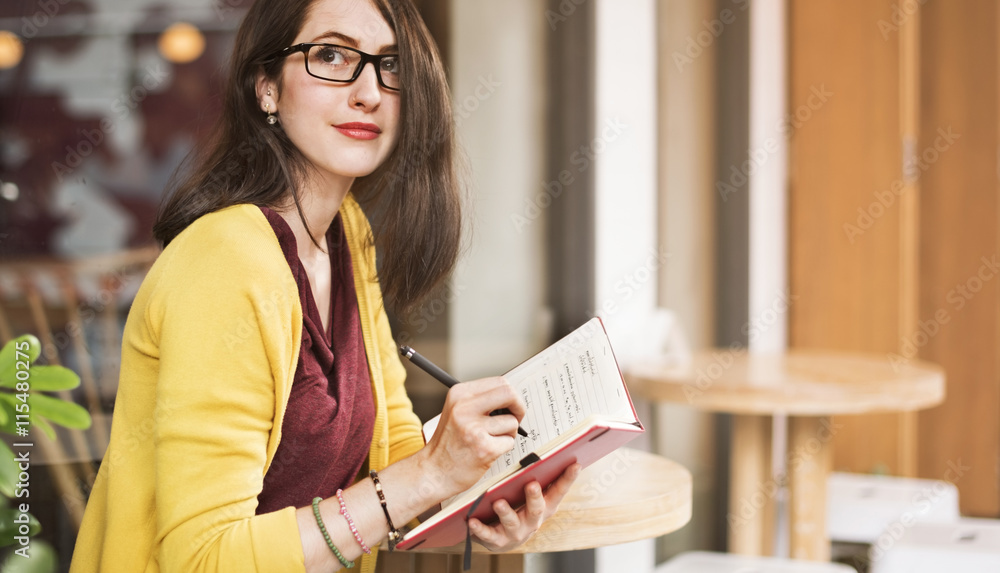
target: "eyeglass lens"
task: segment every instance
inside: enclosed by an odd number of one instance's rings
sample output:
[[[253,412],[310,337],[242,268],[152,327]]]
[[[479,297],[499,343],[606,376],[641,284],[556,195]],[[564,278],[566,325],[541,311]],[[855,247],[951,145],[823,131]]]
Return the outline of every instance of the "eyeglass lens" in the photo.
[[[342,47],[325,45],[319,45],[309,48],[307,61],[309,72],[319,77],[335,81],[351,81],[357,70],[364,60],[362,54]],[[386,86],[393,89],[399,89],[399,62],[397,56],[381,56],[376,63],[376,71],[381,82]]]

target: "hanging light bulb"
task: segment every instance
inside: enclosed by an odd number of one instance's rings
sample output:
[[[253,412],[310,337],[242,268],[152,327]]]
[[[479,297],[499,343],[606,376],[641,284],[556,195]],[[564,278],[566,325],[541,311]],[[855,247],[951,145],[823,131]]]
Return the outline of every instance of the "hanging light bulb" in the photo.
[[[187,63],[195,60],[203,54],[205,47],[205,38],[201,31],[194,25],[184,22],[178,22],[168,27],[161,35],[158,42],[158,47],[162,56],[169,61],[176,63]]]
[[[21,39],[14,33],[4,30],[0,30],[0,69],[8,69],[17,66],[20,62],[23,56],[24,48]]]
[[[19,188],[14,182],[0,182],[0,197],[12,202],[18,199],[20,192]]]

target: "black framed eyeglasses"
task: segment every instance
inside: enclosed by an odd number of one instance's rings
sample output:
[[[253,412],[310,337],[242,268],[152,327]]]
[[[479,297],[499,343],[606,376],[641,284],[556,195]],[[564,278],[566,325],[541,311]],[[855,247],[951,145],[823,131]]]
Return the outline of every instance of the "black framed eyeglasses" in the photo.
[[[316,78],[332,82],[349,83],[357,80],[368,61],[373,63],[379,84],[384,88],[394,91],[400,91],[399,69],[400,65],[398,54],[372,55],[352,48],[339,45],[322,43],[301,43],[284,49],[275,56],[281,59],[297,52],[303,52],[307,73]]]

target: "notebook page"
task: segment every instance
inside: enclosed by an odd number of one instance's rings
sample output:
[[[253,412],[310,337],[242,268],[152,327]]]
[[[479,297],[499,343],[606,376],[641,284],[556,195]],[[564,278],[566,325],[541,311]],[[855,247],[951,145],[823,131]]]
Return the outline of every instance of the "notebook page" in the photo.
[[[594,318],[566,337],[507,373],[504,377],[520,395],[526,406],[526,414],[520,425],[529,435],[528,439],[517,435],[514,448],[497,459],[479,483],[506,472],[528,454],[537,450],[593,414],[603,414],[617,419],[634,420],[634,414],[623,384],[608,338],[599,320]]]

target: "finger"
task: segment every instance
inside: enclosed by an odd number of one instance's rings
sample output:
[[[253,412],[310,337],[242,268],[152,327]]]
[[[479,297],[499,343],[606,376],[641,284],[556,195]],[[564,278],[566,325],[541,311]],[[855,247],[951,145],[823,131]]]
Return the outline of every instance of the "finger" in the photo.
[[[483,394],[495,389],[508,385],[502,376],[491,377],[478,379],[466,382],[453,388],[461,387],[464,391],[468,391],[473,395]]]
[[[523,419],[526,414],[526,406],[521,396],[504,379],[504,384],[511,388],[514,400],[511,404],[507,405],[507,409],[516,417],[519,423]]]
[[[468,403],[477,399],[493,390],[503,387],[505,383],[502,377],[492,377],[464,382],[453,386],[448,390],[446,401],[450,400],[455,403]]]
[[[461,435],[465,449],[462,455],[467,461],[484,465],[483,471],[500,456],[512,450],[516,446],[515,435],[512,431],[496,435],[492,434],[484,422],[471,427],[461,429]]]
[[[526,411],[523,402],[517,395],[513,388],[501,378],[483,380],[482,391],[476,393],[469,399],[469,406],[479,413],[487,414],[495,410],[507,408],[520,422]]]
[[[474,440],[470,445],[469,453],[476,459],[470,460],[483,465],[483,471],[498,458],[515,448],[515,440],[512,433],[497,435],[492,435],[487,432],[485,428],[480,428]]]
[[[497,515],[501,524],[506,531],[509,537],[516,537],[521,524],[520,516],[514,511],[506,500],[501,499],[493,503],[493,508]]]
[[[525,491],[526,500],[525,505],[525,521],[533,528],[537,529],[540,525],[544,516],[546,505],[546,500],[541,487],[537,481],[526,484]]]
[[[580,474],[582,470],[582,464],[575,463],[565,469],[561,476],[546,489],[544,497],[546,502],[547,507],[554,511],[560,502],[569,490],[576,479]]]
[[[496,547],[502,545],[502,540],[498,532],[493,528],[484,524],[476,518],[469,518],[468,523],[470,531],[480,542],[489,548]]]
[[[488,433],[494,436],[509,436],[514,439],[518,425],[518,421],[514,416],[508,415],[498,415],[496,416],[490,416],[485,425]]]
[[[494,460],[504,454],[510,451],[514,448],[516,443],[513,431],[499,435],[490,435],[488,445],[489,448]]]

